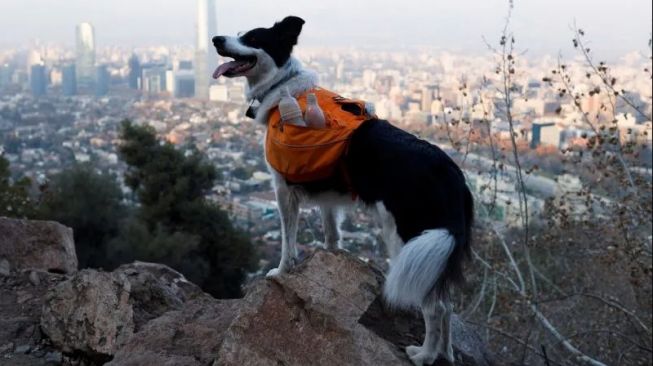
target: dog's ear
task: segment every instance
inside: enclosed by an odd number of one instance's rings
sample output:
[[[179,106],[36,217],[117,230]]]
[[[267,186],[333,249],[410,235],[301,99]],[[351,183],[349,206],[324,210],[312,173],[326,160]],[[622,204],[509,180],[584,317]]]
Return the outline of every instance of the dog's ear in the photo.
[[[281,38],[292,46],[296,45],[303,26],[306,22],[304,20],[298,17],[294,16],[288,16],[281,21],[275,24],[274,28],[279,31]]]

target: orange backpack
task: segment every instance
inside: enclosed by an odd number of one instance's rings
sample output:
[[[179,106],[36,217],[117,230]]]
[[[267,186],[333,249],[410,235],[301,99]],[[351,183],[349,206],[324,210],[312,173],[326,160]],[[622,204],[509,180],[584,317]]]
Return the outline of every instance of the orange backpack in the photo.
[[[306,96],[310,93],[316,94],[319,105],[323,111],[326,121],[326,128],[315,128],[286,124],[281,120],[280,113],[276,107],[270,112],[265,146],[267,162],[290,183],[305,183],[328,178],[335,174],[346,151],[352,134],[362,123],[375,117],[367,114],[364,101],[347,99],[327,90],[320,88],[313,88],[296,97],[302,111],[306,110]]]

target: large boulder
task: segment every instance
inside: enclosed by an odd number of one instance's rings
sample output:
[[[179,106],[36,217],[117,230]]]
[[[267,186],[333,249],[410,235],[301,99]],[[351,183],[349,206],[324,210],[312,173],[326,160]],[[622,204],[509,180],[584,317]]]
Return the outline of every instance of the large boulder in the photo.
[[[421,343],[423,332],[422,319],[414,314],[392,312],[383,307],[381,299],[383,276],[377,269],[344,252],[328,252],[319,250],[290,273],[271,280],[262,281],[255,284],[242,302],[238,315],[227,331],[215,365],[411,365],[403,351],[404,345]],[[458,365],[487,365],[491,364],[483,343],[460,319],[455,318],[453,330]],[[410,329],[413,333],[406,333],[402,330]]]
[[[198,286],[190,282],[180,273],[165,265],[137,261],[120,267],[113,272],[123,274],[131,286],[130,299],[134,313],[135,330],[137,331],[149,321],[158,317],[171,310],[181,309],[185,302],[196,298],[209,297]]]
[[[195,366],[210,365],[217,355],[222,343],[225,332],[235,317],[240,307],[240,300],[218,300],[207,297],[202,297],[188,302],[179,310],[170,311],[146,324],[128,343],[117,352],[114,359],[106,366],[132,366],[149,365],[172,366]]]
[[[88,269],[80,271],[50,290],[47,294],[41,317],[41,327],[52,343],[68,354],[81,354],[91,360],[98,362],[106,362],[144,325],[151,320],[159,317],[169,311],[181,309],[186,302],[192,299],[209,297],[195,285],[189,282],[179,273],[164,265],[139,262],[120,267],[112,272],[104,272]]]
[[[416,314],[391,312],[381,302],[382,273],[373,267],[344,252],[330,252],[318,250],[290,273],[271,279],[259,279],[248,287],[246,298],[238,300],[217,300],[201,295],[187,302],[179,309],[169,311],[145,324],[116,353],[109,366],[162,365],[198,366],[203,365],[223,366],[240,365],[359,365],[364,366],[411,365],[403,350],[406,345],[421,342],[423,335],[423,320]],[[490,365],[482,341],[457,317],[454,321],[453,333],[456,349],[457,365]]]
[[[238,316],[228,329],[216,365],[377,365],[409,365],[408,359],[397,348],[357,322],[378,295],[383,279],[381,275],[366,264],[343,252],[335,253],[318,250],[314,255],[293,271],[275,279],[258,282],[249,291],[242,303]]]
[[[133,309],[129,301],[131,286],[126,277],[120,273],[109,273],[92,270],[82,270],[68,280],[61,283],[48,292],[41,317],[41,327],[52,343],[66,353],[81,353],[94,360],[101,362],[109,360],[116,350],[132,336],[134,328]]]
[[[109,272],[88,269],[77,272],[71,231],[55,223],[0,219],[0,227],[6,235],[0,236],[0,364],[77,364],[98,365],[110,362],[110,366],[149,365],[215,366],[244,365],[411,365],[402,351],[406,345],[420,343],[423,336],[423,324],[420,315],[389,311],[381,301],[382,273],[374,267],[347,253],[318,250],[289,273],[273,279],[258,279],[249,286],[245,298],[237,300],[215,300],[171,268],[158,264],[136,262]],[[490,365],[489,358],[479,337],[456,317],[452,328],[458,365]]]
[[[0,273],[7,275],[12,271],[16,271],[24,269],[31,269],[47,271],[57,273],[72,273],[76,271],[78,264],[74,246],[73,233],[71,229],[55,222],[19,220],[0,217]]]
[[[66,278],[62,275],[40,271],[21,271],[8,276],[0,275],[0,365],[16,365],[21,363],[15,359],[25,352],[35,355],[45,356],[46,351],[39,325],[41,313],[46,292]]]

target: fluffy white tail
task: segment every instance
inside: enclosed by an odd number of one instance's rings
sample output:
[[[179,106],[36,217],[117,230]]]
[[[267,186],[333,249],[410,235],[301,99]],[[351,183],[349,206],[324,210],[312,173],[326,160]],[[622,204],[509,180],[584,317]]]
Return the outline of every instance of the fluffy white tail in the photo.
[[[388,304],[401,308],[412,308],[422,306],[425,300],[435,300],[426,298],[434,292],[437,282],[445,268],[448,260],[455,246],[455,240],[447,230],[427,230],[419,236],[409,241],[401,250],[399,254],[392,262],[385,282],[384,295]]]

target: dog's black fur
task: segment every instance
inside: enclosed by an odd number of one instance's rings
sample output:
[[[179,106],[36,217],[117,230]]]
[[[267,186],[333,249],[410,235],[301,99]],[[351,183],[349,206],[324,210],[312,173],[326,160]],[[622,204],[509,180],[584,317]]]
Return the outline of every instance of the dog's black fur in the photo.
[[[349,194],[352,190],[365,204],[372,205],[376,202],[383,202],[385,206],[394,216],[398,234],[405,244],[426,230],[437,229],[447,229],[454,237],[456,244],[445,269],[438,282],[435,289],[438,295],[444,294],[453,283],[459,284],[464,281],[462,263],[471,255],[471,230],[474,216],[472,195],[467,186],[462,171],[450,157],[438,147],[416,137],[384,120],[373,119],[363,123],[353,134],[344,161],[347,176],[336,175],[330,179],[301,184],[303,189],[314,194],[326,191],[336,191]]]
[[[275,23],[273,27],[269,28],[256,28],[247,32],[239,37],[242,44],[254,48],[263,50],[273,58],[278,68],[282,67],[289,59],[293,49],[297,42],[305,21],[298,17],[290,16],[279,22]],[[220,55],[227,56],[233,56],[225,53],[222,49],[224,42],[224,37],[213,37],[213,43]]]
[[[463,281],[462,262],[471,253],[471,228],[473,221],[473,199],[461,170],[449,156],[439,148],[382,120],[371,120],[362,124],[353,134],[345,160],[352,187],[363,202],[370,204],[381,201],[394,216],[398,234],[405,243],[430,229],[447,229],[454,237],[456,244],[446,267],[436,286],[436,291],[442,295],[452,283],[459,283]]]

